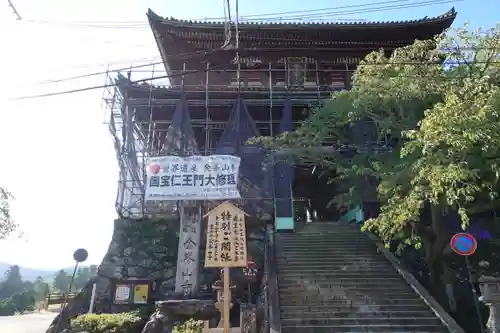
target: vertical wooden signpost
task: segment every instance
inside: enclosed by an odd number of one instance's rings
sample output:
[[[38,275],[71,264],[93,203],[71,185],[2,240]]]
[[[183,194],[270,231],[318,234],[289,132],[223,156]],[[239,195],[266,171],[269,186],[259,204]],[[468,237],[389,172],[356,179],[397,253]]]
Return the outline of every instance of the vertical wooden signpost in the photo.
[[[207,228],[207,237],[205,257],[205,267],[220,268],[224,268],[223,281],[223,307],[222,312],[224,333],[230,333],[230,329],[229,314],[231,305],[230,274],[230,268],[243,267],[247,267],[247,251],[246,242],[245,219],[248,215],[243,211],[229,202],[224,202],[205,215],[208,219]]]

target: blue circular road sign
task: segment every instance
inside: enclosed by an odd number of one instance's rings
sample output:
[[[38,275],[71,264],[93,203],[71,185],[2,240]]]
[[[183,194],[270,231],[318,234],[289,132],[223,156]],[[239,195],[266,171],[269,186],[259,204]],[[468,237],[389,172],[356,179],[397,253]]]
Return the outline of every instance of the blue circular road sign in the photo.
[[[477,242],[475,238],[471,235],[466,233],[456,233],[452,238],[450,242],[451,247],[453,251],[462,256],[467,256],[472,255],[476,251],[477,247]]]

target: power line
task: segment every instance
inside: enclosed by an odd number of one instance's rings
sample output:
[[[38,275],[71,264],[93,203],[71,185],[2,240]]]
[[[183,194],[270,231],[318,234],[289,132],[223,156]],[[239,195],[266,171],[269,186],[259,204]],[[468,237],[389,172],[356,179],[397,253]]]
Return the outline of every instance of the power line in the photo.
[[[348,10],[332,11],[327,13],[323,13],[322,16],[327,15],[336,15],[340,14],[344,15],[357,14],[370,13],[382,11],[389,11],[402,9],[424,7],[430,5],[435,5],[442,4],[460,2],[464,0],[429,0],[427,1],[422,1],[410,4],[401,5],[393,6],[382,6],[363,9],[353,10]],[[292,17],[287,17],[284,19],[280,17],[272,17],[266,19],[268,20],[293,20],[314,19],[318,14],[310,14],[308,15],[303,15]]]
[[[132,65],[116,69],[109,69],[105,71],[94,72],[75,76],[57,79],[45,80],[34,84],[47,84],[64,82],[78,79],[107,74],[115,72],[118,72],[147,67],[158,65],[162,65],[164,61],[158,61],[149,63],[137,65]],[[178,54],[179,58],[174,60],[189,60],[192,55],[201,55],[201,53],[193,52],[185,53]],[[467,51],[471,51],[486,50],[486,48],[478,48],[467,47],[463,48],[460,48],[460,50]],[[299,41],[308,42],[308,40],[298,39],[278,39],[281,41]],[[360,48],[358,47],[354,49],[357,51],[373,51],[373,48]],[[348,48],[329,48],[329,50],[333,51],[337,50],[342,51],[348,51]],[[190,56],[185,59],[180,58],[181,55]],[[391,46],[394,48],[398,48],[398,46]],[[273,40],[272,38],[268,39],[265,40]],[[437,51],[446,49],[436,49],[439,50]],[[314,42],[312,39],[310,42]],[[166,56],[172,56],[170,54]],[[109,66],[112,63],[108,63]]]
[[[368,13],[384,11],[427,6],[432,5],[443,4],[464,1],[462,0],[445,0],[421,1],[415,2],[415,0],[389,0],[376,3],[371,3],[333,7],[309,10],[280,12],[250,15],[240,18],[241,21],[249,21],[294,20],[301,20],[304,18],[312,19],[327,16],[334,16],[340,14],[351,14]],[[63,22],[30,20],[29,22],[35,23],[50,24],[66,27],[81,28],[98,28],[121,29],[150,29],[149,24],[140,23],[138,24],[131,20],[127,26],[127,21],[93,21],[85,21]],[[227,18],[221,17],[216,18],[205,18],[204,21],[215,20],[224,20]],[[301,15],[299,16],[288,16],[291,14]],[[111,23],[116,25],[103,24],[105,23]],[[391,4],[395,5],[389,6]]]
[[[148,67],[158,65],[164,65],[163,61],[157,61],[144,64],[134,65],[129,66],[116,69],[109,69],[105,71],[94,72],[75,76],[65,78],[45,80],[34,84],[47,84],[64,82],[72,80],[107,74],[109,73],[125,71],[133,69]],[[194,51],[196,52],[174,53],[166,54],[166,56],[172,58],[170,59],[180,61],[184,60],[188,60],[198,55],[204,56],[217,51],[217,49],[213,50],[208,50],[204,52]],[[112,64],[117,62],[111,62],[113,63],[108,63],[108,67]],[[129,62],[138,62],[133,60]],[[161,57],[156,57],[159,59]]]
[[[415,1],[413,0],[391,0],[387,1],[383,1],[375,4],[373,3],[362,4],[343,6],[332,7],[326,8],[301,11],[293,11],[264,14],[249,15],[245,17],[259,17],[273,15],[291,14],[296,13],[301,13],[302,15],[297,17],[284,18],[283,16],[278,17],[274,17],[274,19],[284,20],[283,19],[291,20],[296,19],[313,18],[319,14],[315,14],[303,15],[304,13],[316,13],[327,10],[349,8],[356,8],[376,5],[408,2]],[[423,5],[432,5],[460,1],[462,0],[443,0],[431,1],[426,1],[390,7],[391,6],[386,6],[371,8],[363,8],[359,10],[351,11],[341,11],[329,12],[325,14],[351,13],[370,12],[384,10],[393,10],[403,8],[419,7]],[[292,39],[269,38],[265,38],[265,40],[292,41]],[[28,22],[43,23],[51,23],[48,21],[35,21],[31,20]],[[105,66],[110,64],[99,64],[95,66]],[[50,83],[54,80],[48,80],[44,83]],[[231,29],[228,29],[229,35],[228,37],[230,38]],[[90,67],[90,65],[84,65],[80,67]],[[152,59],[160,59],[158,56]],[[231,22],[231,18],[229,15],[229,22]],[[108,43],[113,41],[102,41]],[[131,27],[121,27],[129,29]],[[55,80],[57,82],[62,82],[59,80]],[[133,60],[129,62],[137,62]],[[306,40],[299,40],[303,42]],[[267,18],[270,20],[273,18]],[[91,25],[86,27],[92,27]]]
[[[103,89],[117,86],[117,84],[104,84],[106,85],[101,85],[69,90],[57,92],[35,95],[29,96],[25,96],[14,98],[9,99],[11,100],[16,100],[31,99],[63,95],[99,89]],[[149,78],[132,81],[128,82],[128,84],[145,83],[145,82],[168,78],[179,77],[187,75],[210,71],[217,68],[210,68],[212,69],[192,70],[188,70],[173,74],[169,75],[165,75]],[[416,66],[435,65],[442,65],[442,62],[429,62],[425,63],[421,62],[397,62],[399,63],[381,64],[371,64],[367,63],[362,65],[375,66],[398,65],[412,65]],[[500,64],[500,61],[497,62],[477,61],[471,64]],[[338,72],[345,72],[345,70],[340,70],[339,68]],[[219,69],[225,69],[221,65],[216,67],[222,67]]]
[[[30,99],[44,97],[48,97],[68,94],[88,91],[98,89],[103,89],[117,86],[117,84],[104,84],[106,85],[93,86],[89,87],[70,90],[51,93],[29,96],[25,96],[16,98],[12,98],[9,100],[17,100]],[[201,72],[206,72],[215,69],[218,67],[224,68],[221,66],[213,66],[216,67],[211,69],[195,70],[186,70],[179,73],[172,74],[137,80],[128,82],[128,84],[145,83],[145,82],[168,78],[169,79],[175,77],[180,77]]]

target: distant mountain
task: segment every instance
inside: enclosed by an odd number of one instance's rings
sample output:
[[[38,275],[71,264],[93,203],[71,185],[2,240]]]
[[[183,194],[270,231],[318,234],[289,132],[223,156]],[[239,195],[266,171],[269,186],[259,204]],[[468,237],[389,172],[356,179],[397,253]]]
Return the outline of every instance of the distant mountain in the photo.
[[[24,280],[35,281],[36,277],[40,276],[44,278],[44,280],[52,280],[54,276],[57,271],[53,270],[50,270],[36,269],[20,267],[20,272],[23,279]],[[12,265],[4,262],[0,262],[0,280],[3,279],[5,273],[8,269]]]

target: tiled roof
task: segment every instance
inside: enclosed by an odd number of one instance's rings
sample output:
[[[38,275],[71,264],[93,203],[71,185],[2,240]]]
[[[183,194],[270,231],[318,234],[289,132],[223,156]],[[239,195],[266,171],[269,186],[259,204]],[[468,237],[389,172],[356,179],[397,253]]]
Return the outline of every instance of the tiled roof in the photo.
[[[326,27],[324,28],[343,26],[341,27],[358,26],[373,26],[396,25],[410,25],[443,21],[455,18],[457,14],[453,6],[447,13],[434,17],[425,17],[420,19],[401,21],[385,21],[351,22],[266,22],[243,22],[239,23],[240,28],[279,28],[281,29],[303,27]],[[185,20],[172,18],[164,18],[156,14],[150,9],[148,11],[148,16],[150,20],[163,24],[180,27],[202,27],[223,28],[225,23],[221,21],[213,21]]]

